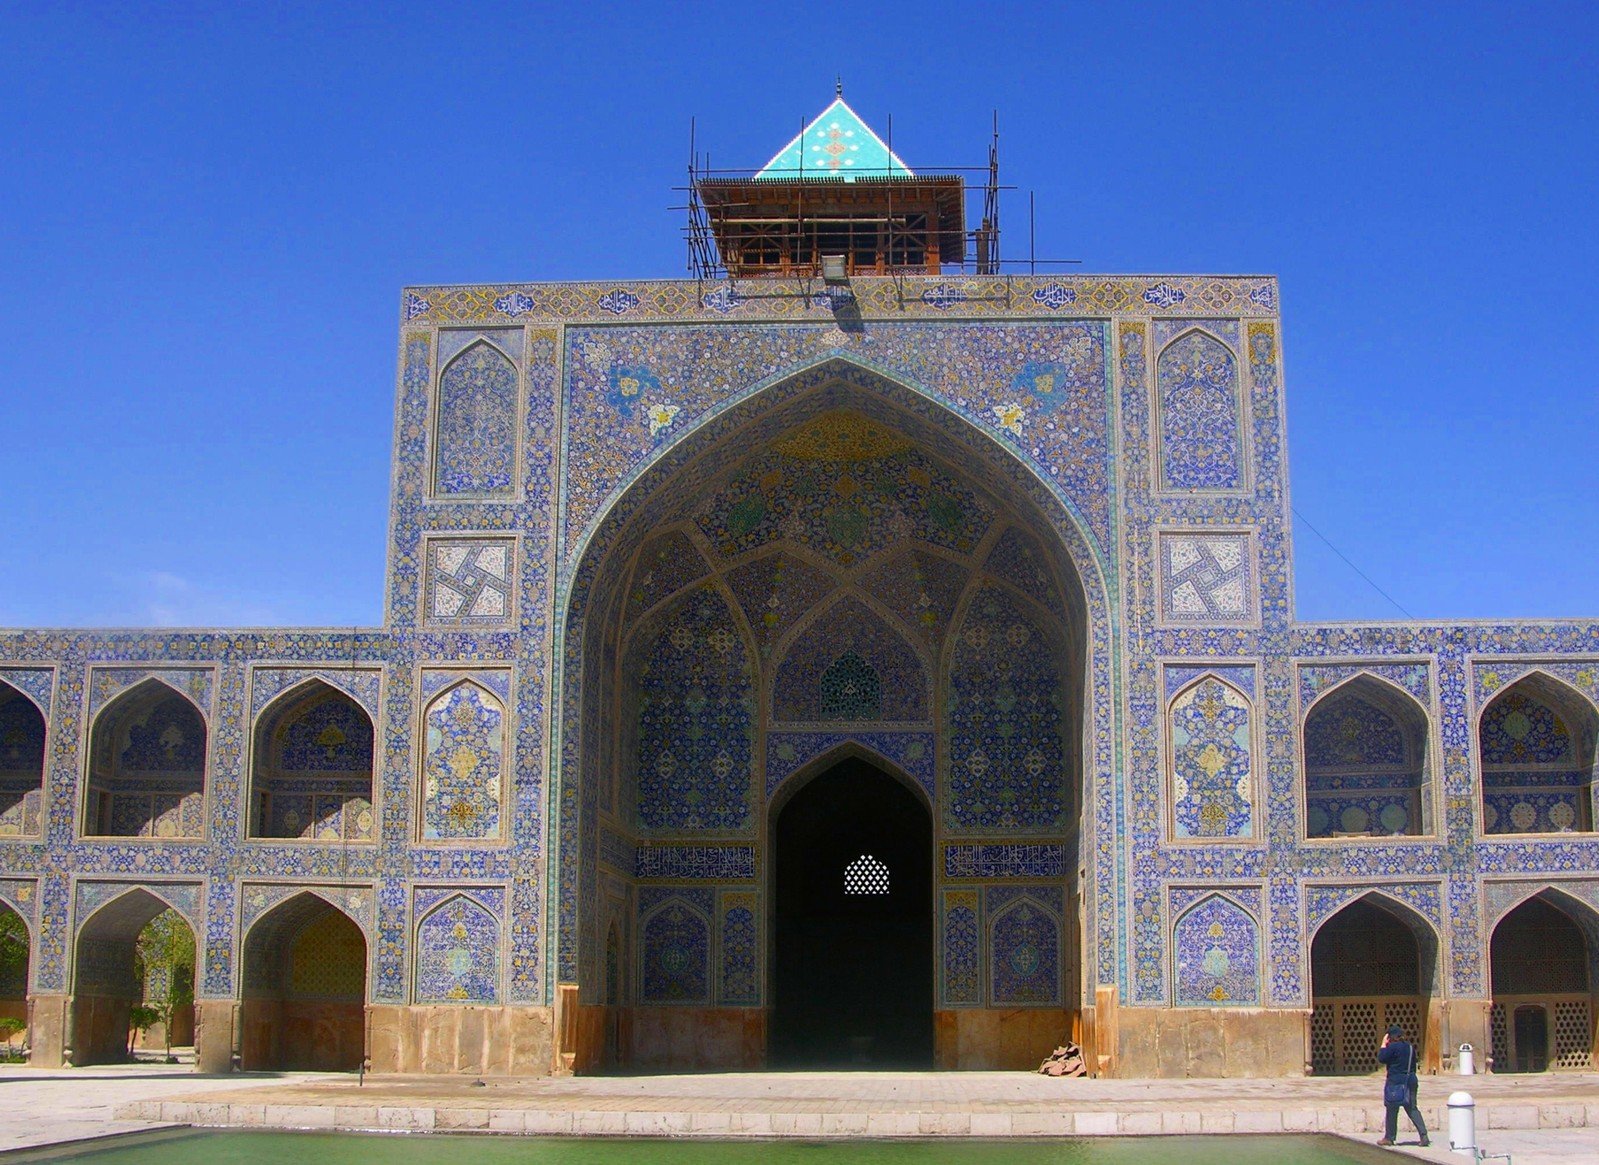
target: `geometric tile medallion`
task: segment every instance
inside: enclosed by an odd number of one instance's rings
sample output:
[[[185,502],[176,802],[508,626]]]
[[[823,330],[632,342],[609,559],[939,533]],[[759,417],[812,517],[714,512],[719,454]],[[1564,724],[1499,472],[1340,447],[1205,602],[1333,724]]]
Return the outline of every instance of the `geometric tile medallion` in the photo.
[[[428,539],[426,547],[424,602],[426,623],[431,627],[493,627],[510,625],[512,618],[512,582],[514,575],[514,539],[502,537]]]
[[[1160,588],[1160,618],[1163,623],[1253,622],[1255,615],[1255,585],[1250,531],[1222,532],[1184,532],[1160,531],[1157,536]]]

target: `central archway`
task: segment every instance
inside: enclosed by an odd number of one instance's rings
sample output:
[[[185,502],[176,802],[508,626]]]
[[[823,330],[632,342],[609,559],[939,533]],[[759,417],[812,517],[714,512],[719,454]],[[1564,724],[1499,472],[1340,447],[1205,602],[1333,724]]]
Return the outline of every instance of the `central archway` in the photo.
[[[775,852],[773,1002],[768,1061],[775,1067],[931,1068],[933,1059],[932,821],[922,798],[877,765],[853,756],[827,767],[773,811]]]
[[[809,1055],[837,1061],[840,1054],[786,1046],[778,982],[777,809],[843,756],[859,757],[919,791],[928,823],[917,862],[928,886],[920,964],[922,1032],[892,1054],[926,1065],[929,1035],[938,1067],[997,1068],[1033,1063],[1069,1036],[1092,999],[1094,911],[1108,891],[1087,884],[1091,789],[1104,788],[1114,735],[1108,594],[1091,528],[1016,449],[922,389],[836,359],[755,390],[643,462],[570,545],[557,587],[564,631],[557,675],[559,836],[553,873],[560,908],[549,968],[562,1011],[560,1052],[576,1070],[754,1068]],[[883,1036],[860,1032],[847,1057],[872,1057]]]

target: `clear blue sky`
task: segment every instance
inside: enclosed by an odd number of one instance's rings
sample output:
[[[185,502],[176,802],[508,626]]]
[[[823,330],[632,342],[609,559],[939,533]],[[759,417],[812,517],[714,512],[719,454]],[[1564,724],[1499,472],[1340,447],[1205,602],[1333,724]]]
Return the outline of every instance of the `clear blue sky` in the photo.
[[[1599,4],[765,4],[81,4],[39,0],[0,7],[0,310],[10,335],[0,351],[5,453],[0,625],[369,624],[380,620],[399,288],[410,283],[675,276],[684,269],[673,185],[682,181],[690,116],[717,164],[758,166],[829,100],[838,73],[849,99],[913,167],[981,161],[994,109],[999,110],[1004,178],[1024,189],[1007,207],[1008,254],[1025,253],[1025,189],[1037,191],[1040,250],[1083,260],[1083,272],[1276,272],[1282,279],[1293,496],[1298,510],[1415,617],[1599,616],[1599,327]],[[1304,619],[1400,618],[1399,612],[1296,522],[1298,613]]]

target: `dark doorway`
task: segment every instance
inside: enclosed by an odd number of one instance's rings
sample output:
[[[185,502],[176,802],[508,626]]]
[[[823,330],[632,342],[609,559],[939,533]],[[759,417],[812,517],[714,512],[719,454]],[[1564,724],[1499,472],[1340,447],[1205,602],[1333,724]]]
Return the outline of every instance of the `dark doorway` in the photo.
[[[931,820],[918,796],[894,778],[866,761],[850,758],[819,774],[780,810],[774,829],[776,854],[774,998],[770,1032],[770,1063],[780,1067],[931,1068],[933,1051]]]
[[[1516,1008],[1514,1013],[1515,1057],[1515,1070],[1519,1072],[1541,1072],[1546,1070],[1548,1065],[1548,1034],[1547,1013],[1543,1007],[1527,1005]]]

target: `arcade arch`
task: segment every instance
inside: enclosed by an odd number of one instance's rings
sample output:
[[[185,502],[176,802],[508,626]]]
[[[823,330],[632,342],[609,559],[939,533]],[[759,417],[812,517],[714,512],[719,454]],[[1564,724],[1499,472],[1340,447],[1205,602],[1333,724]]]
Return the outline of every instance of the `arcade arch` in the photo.
[[[629,1016],[571,1025],[573,1032],[620,1032],[622,1063],[756,1067],[781,1053],[782,892],[760,881],[782,858],[775,807],[780,785],[842,745],[908,774],[934,808],[917,866],[932,877],[917,968],[932,983],[947,941],[937,922],[946,875],[939,845],[1030,842],[1061,857],[1034,890],[1052,903],[1063,940],[1059,980],[1026,1001],[1057,1042],[1084,995],[1075,870],[1092,738],[1089,599],[1082,574],[1098,575],[1071,518],[1007,448],[899,384],[838,363],[809,380],[812,388],[734,407],[674,448],[620,496],[589,538],[566,584],[560,772],[562,918],[554,961],[559,980]],[[679,898],[672,965],[684,960],[682,992],[658,979],[662,963],[643,924],[657,915],[663,894]],[[924,1012],[949,1011],[949,1033],[987,1005],[992,993],[980,982],[973,1000],[928,997]],[[985,930],[974,958],[984,971],[1004,957]],[[603,1052],[574,1048],[578,1069],[599,1065]],[[630,903],[614,936],[605,903]],[[614,951],[628,952],[629,974],[606,973]],[[955,1048],[939,1049],[939,1063],[961,1066]]]
[[[125,1060],[135,1040],[130,1016],[134,1006],[172,1004],[170,1042],[161,1026],[152,1027],[143,1038],[144,1046],[186,1046],[193,1043],[194,1023],[193,996],[196,947],[194,932],[187,917],[148,889],[133,888],[100,907],[80,926],[75,945],[70,1054],[74,1067]]]
[[[1555,889],[1543,889],[1509,910],[1495,925],[1491,934],[1489,967],[1492,999],[1490,1027],[1494,1071],[1504,1072],[1534,1072],[1548,1069],[1591,1070],[1596,1044],[1595,1022],[1599,1014],[1599,912]]]
[[[366,1057],[366,1015],[368,948],[364,931],[347,913],[310,891],[294,895],[257,919],[244,937],[239,1059],[243,1069],[355,1071]]]
[[[15,687],[0,681],[0,837],[37,836],[41,833],[46,726],[44,716],[34,701]]]
[[[152,676],[121,693],[98,712],[91,730],[81,829],[86,836],[191,838],[203,836],[205,825],[204,801],[208,730],[200,710],[183,694]]]
[[[262,712],[255,727],[252,759],[249,837],[334,841],[369,841],[374,838],[373,783],[373,726],[370,716],[353,698],[323,681],[313,679],[280,695]]]
[[[28,1042],[27,1027],[29,1020],[28,998],[32,948],[31,936],[27,924],[19,914],[4,902],[0,902],[0,1020],[9,1020],[23,1025],[19,1033],[1,1032],[0,1044],[9,1050]]]
[[[1307,838],[1424,835],[1433,833],[1430,776],[1428,715],[1410,694],[1370,675],[1358,675],[1321,696],[1307,713],[1303,734]]]
[[[1430,1011],[1437,984],[1439,953],[1438,937],[1431,924],[1411,908],[1374,891],[1341,908],[1318,927],[1311,942],[1311,999],[1310,1060],[1314,1074],[1365,1074],[1374,1070],[1376,1053],[1387,1026],[1398,1023],[1417,1046],[1423,1067],[1439,1062]]]
[[[1594,828],[1594,781],[1599,710],[1578,691],[1542,672],[1535,672],[1510,685],[1485,706],[1478,722],[1479,757],[1482,788],[1483,829],[1485,834],[1591,832]]]

